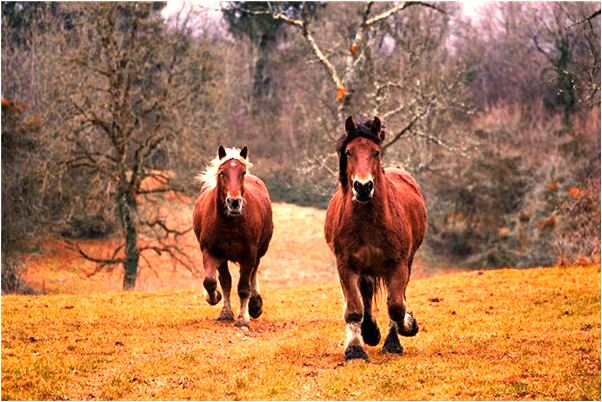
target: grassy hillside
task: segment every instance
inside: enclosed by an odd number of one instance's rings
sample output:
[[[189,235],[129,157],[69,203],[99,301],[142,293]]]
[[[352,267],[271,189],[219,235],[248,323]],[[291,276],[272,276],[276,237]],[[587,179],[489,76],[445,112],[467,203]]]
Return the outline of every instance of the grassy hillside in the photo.
[[[343,363],[344,328],[340,290],[336,280],[324,280],[322,285],[308,285],[292,288],[267,287],[264,292],[264,316],[253,322],[248,333],[214,320],[221,308],[207,306],[199,290],[91,293],[87,295],[2,296],[2,399],[408,399],[600,399],[600,266],[492,271],[450,274],[410,282],[408,300],[422,328],[417,337],[402,339],[406,352],[403,356],[383,356],[377,348],[368,347],[370,362]],[[384,301],[380,301],[379,323],[386,323]]]

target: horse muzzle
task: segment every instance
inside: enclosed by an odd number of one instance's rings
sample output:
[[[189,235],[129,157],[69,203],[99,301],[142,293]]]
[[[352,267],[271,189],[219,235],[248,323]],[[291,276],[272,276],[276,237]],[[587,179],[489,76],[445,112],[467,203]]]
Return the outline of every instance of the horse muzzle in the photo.
[[[373,198],[374,194],[374,184],[373,180],[369,180],[365,182],[361,182],[357,180],[354,180],[352,188],[353,196],[353,200],[362,203],[367,203]]]
[[[242,214],[243,204],[243,198],[241,197],[227,197],[226,200],[225,205],[227,214],[231,216],[237,216]]]

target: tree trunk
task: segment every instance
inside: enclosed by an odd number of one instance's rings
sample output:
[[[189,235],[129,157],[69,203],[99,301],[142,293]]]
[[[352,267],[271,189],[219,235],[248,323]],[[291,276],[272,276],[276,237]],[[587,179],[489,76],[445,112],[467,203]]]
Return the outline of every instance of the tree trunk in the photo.
[[[136,225],[137,205],[133,194],[131,190],[120,191],[119,206],[119,214],[125,238],[125,259],[123,263],[124,272],[123,283],[123,290],[134,290],[138,272],[139,252],[137,241],[137,229]]]

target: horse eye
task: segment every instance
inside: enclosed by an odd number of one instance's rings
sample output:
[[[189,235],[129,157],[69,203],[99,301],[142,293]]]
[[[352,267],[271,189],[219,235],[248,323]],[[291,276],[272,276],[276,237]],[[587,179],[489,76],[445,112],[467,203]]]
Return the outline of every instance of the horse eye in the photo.
[[[351,157],[351,155],[352,155],[350,150],[346,150],[345,155],[347,157]]]
[[[381,153],[378,149],[377,152],[376,150],[374,154],[375,156],[376,157],[380,157]]]

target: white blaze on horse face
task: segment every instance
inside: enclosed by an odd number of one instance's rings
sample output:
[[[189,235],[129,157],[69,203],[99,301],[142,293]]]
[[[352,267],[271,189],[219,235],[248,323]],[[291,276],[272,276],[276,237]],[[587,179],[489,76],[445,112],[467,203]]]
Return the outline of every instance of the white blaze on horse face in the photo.
[[[226,193],[226,197],[232,199],[238,199],[236,200],[242,201],[243,199],[240,191],[234,192],[227,191]]]
[[[358,322],[351,322],[346,324],[346,333],[345,350],[350,346],[359,346],[363,348],[363,340],[361,336],[361,324]]]

